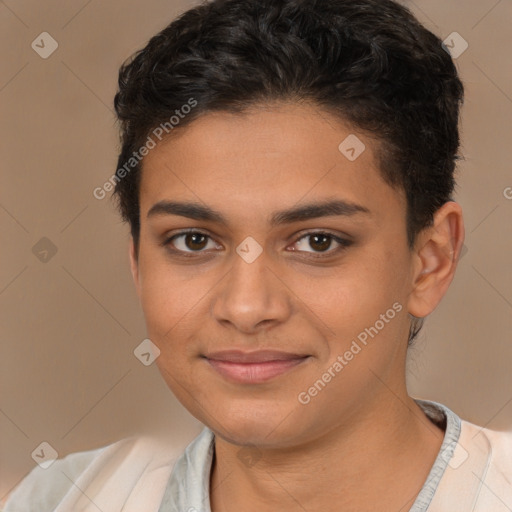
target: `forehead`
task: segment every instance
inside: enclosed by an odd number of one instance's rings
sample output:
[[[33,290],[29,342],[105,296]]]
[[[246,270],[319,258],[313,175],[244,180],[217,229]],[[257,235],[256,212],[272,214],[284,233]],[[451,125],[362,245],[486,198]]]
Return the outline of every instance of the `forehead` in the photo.
[[[382,178],[376,156],[378,142],[331,115],[307,104],[279,104],[256,107],[241,114],[214,112],[205,114],[159,143],[145,158],[143,163],[140,196],[141,217],[145,217],[155,203],[167,200],[186,200],[203,203],[217,210],[229,211],[250,218],[257,216],[269,218],[268,211],[276,211],[296,204],[336,198],[364,206],[373,212],[393,212],[403,216],[405,209],[404,192],[390,187]]]

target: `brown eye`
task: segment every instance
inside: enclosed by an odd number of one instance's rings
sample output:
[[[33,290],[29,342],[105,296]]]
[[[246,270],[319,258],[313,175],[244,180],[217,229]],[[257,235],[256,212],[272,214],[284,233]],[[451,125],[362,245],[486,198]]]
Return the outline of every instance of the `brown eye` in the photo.
[[[330,246],[333,238],[328,235],[324,234],[309,235],[309,241],[310,247],[317,251],[322,252],[328,250]]]
[[[199,252],[197,253],[205,252],[204,249],[214,249],[219,248],[214,242],[209,235],[195,231],[188,231],[190,232],[185,232],[174,235],[165,240],[163,244],[165,246],[170,246],[169,248],[176,252],[188,253]]]
[[[190,233],[186,235],[184,240],[186,247],[192,250],[201,250],[206,246],[206,242],[207,238],[205,235],[198,233]]]
[[[294,245],[294,251],[308,253],[314,257],[316,253],[320,258],[324,252],[327,257],[345,249],[353,243],[351,240],[344,239],[332,234],[325,232],[316,232],[312,233],[308,233],[299,238]]]

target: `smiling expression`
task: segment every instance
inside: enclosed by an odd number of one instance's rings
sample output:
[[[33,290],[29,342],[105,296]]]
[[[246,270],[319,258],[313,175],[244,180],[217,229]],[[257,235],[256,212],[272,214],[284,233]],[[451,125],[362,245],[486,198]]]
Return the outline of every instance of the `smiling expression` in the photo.
[[[389,389],[405,393],[405,359],[409,329],[408,300],[413,280],[412,254],[407,245],[405,193],[391,187],[381,178],[376,157],[377,141],[309,105],[280,103],[267,108],[254,108],[241,115],[219,112],[205,114],[158,145],[144,158],[140,191],[141,232],[137,262],[132,248],[132,267],[150,338],[161,350],[156,362],[169,387],[191,413],[228,441],[286,445],[311,439],[371,410],[372,404],[393,399]],[[296,398],[320,378],[349,349],[360,333],[373,326],[396,302],[404,306],[306,406]],[[350,134],[365,144],[365,150],[352,162],[338,147]]]

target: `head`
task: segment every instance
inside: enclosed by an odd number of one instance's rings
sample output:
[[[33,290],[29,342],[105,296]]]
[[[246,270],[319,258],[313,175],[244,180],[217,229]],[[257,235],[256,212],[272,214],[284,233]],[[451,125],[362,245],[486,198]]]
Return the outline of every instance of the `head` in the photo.
[[[309,412],[343,402],[342,412],[355,411],[361,398],[375,396],[375,373],[400,388],[407,346],[421,329],[421,321],[437,306],[453,277],[463,236],[460,207],[453,201],[455,164],[459,145],[458,124],[463,88],[451,59],[438,38],[417,22],[409,11],[391,0],[221,0],[203,4],[186,12],[156,36],[121,69],[115,104],[122,131],[115,193],[122,216],[130,225],[132,270],[151,339],[162,351],[157,363],[171,389],[194,415],[231,439],[237,438],[237,424],[261,441],[261,423],[273,409],[303,418],[305,406],[296,400],[304,385],[316,382],[347,350],[353,354],[342,370],[332,369],[329,387],[308,404]],[[219,376],[205,357],[216,351],[235,348],[241,350],[273,349],[308,357],[296,368],[262,384],[239,384]],[[309,435],[316,429],[329,428],[328,423],[319,427],[310,424],[302,434],[288,432],[287,440]],[[233,419],[220,423],[213,411]]]

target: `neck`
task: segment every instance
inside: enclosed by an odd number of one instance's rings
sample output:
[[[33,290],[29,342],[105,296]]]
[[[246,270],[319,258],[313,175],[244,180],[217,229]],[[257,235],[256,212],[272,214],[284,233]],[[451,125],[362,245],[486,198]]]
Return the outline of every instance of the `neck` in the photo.
[[[340,425],[309,443],[284,450],[259,450],[256,464],[244,464],[237,455],[241,448],[216,437],[214,462],[212,466],[210,499],[212,512],[230,512],[236,510],[251,512],[306,510],[338,511],[385,510],[408,510],[421,490],[441,446],[444,433],[427,418],[421,408],[407,395],[398,399],[389,392],[388,400],[379,399],[373,407],[360,413],[357,424]]]

